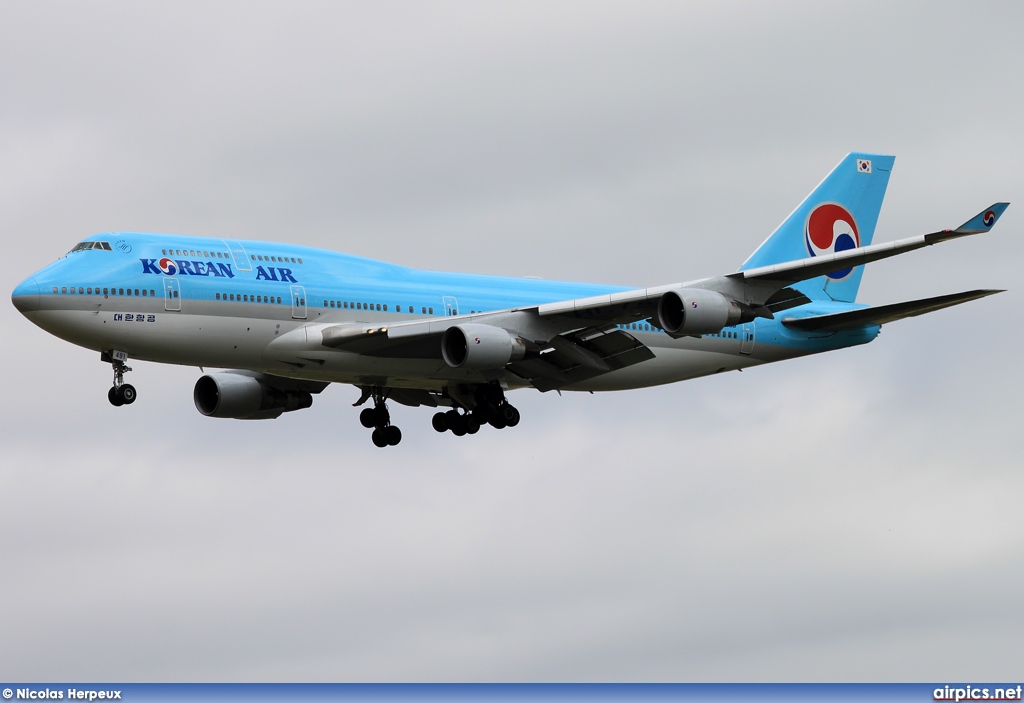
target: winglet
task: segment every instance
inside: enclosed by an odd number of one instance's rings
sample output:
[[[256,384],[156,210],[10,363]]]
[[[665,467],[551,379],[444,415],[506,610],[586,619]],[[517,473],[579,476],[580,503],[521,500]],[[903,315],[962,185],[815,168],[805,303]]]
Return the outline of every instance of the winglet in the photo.
[[[953,231],[958,234],[974,234],[986,232],[991,229],[1010,203],[996,203],[966,222],[955,230]]]

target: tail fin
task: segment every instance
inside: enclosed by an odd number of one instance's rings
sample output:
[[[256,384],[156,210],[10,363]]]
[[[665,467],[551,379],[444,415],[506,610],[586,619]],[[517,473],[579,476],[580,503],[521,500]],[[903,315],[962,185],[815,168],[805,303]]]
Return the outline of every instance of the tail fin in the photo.
[[[855,248],[871,244],[895,156],[850,152],[832,171],[740,267],[741,271]],[[863,265],[834,272],[793,286],[812,299],[854,302],[863,272]]]

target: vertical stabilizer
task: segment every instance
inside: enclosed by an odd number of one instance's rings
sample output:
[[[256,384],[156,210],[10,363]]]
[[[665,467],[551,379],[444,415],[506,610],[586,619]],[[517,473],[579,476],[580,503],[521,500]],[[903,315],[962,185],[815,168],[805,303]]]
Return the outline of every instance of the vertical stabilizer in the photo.
[[[894,160],[893,156],[850,152],[832,171],[739,268],[743,270],[847,250],[871,244],[881,206]],[[818,278],[802,282],[794,286],[810,298],[854,302],[863,272],[863,265],[834,272]]]

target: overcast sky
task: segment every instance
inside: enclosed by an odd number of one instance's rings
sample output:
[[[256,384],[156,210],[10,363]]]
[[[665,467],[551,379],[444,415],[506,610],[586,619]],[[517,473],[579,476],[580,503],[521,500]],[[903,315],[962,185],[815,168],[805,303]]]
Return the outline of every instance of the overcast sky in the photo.
[[[138,403],[117,410],[106,402],[110,365],[34,327],[9,304],[0,306],[7,390],[0,414],[0,680],[208,681],[1013,680],[1024,678],[1024,499],[1021,354],[1024,65],[1024,6],[1019,3],[674,3],[4,3],[0,8],[0,282],[6,291],[96,231],[137,230],[298,242],[427,268],[649,286],[732,271],[849,150],[897,154],[875,242],[955,227],[997,199],[1016,201],[991,235],[950,243],[868,266],[860,300],[882,304],[987,286],[1010,292],[890,326],[868,346],[656,389],[594,395],[516,392],[520,427],[462,438],[432,431],[428,409],[393,409],[406,438],[398,448],[377,450],[357,420],[355,388],[329,387],[308,409],[262,423],[199,416],[190,398],[199,369],[134,363]]]

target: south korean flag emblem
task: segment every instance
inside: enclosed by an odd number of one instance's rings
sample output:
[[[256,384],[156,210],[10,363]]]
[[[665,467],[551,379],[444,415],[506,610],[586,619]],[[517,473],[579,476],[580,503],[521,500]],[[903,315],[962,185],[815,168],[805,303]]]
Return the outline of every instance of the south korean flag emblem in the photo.
[[[872,173],[872,164],[871,160],[865,159],[856,159],[857,171],[860,173],[864,173],[868,174]]]

